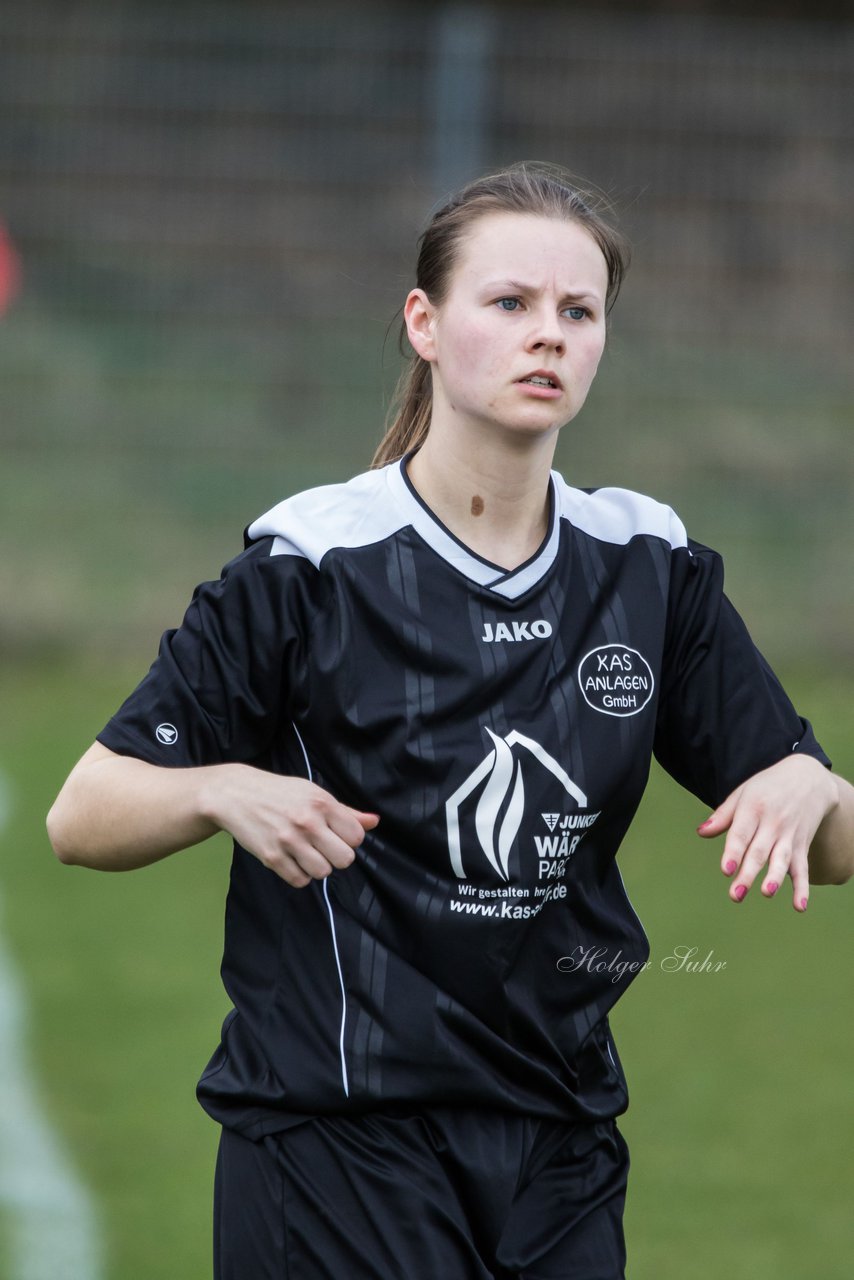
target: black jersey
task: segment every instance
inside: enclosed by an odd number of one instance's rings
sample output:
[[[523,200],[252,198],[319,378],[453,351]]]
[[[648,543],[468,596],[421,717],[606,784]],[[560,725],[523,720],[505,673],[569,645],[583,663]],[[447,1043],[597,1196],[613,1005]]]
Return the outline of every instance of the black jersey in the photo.
[[[153,669],[99,736],[108,749],[169,767],[239,761],[311,779],[349,806],[381,814],[350,867],[302,889],[292,888],[237,845],[227,905],[223,979],[234,1008],[198,1092],[205,1108],[222,1122],[256,1136],[307,1114],[443,1104],[497,1107],[533,1115],[598,1120],[624,1112],[628,1095],[606,1014],[649,955],[648,941],[626,893],[614,856],[641,799],[653,753],[677,780],[714,807],[741,781],[795,749],[829,763],[723,595],[721,558],[690,540],[672,510],[646,497],[616,487],[581,492],[551,473],[549,531],[533,558],[509,572],[473,554],[424,506],[400,463],[290,498],[248,528],[246,550],[226,567],[220,581],[199,586],[180,629],[165,634]],[[567,957],[595,956],[597,963],[567,964]]]

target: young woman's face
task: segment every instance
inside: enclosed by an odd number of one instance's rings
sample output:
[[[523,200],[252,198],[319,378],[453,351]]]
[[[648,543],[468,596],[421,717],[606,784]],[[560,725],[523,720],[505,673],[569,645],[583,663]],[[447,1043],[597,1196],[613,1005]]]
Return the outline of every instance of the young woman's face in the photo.
[[[605,258],[589,232],[576,222],[529,214],[491,213],[475,222],[461,245],[446,297],[439,307],[433,307],[421,290],[412,291],[405,308],[414,349],[432,364],[434,412],[449,420],[487,422],[524,435],[552,433],[579,413],[592,382],[606,341],[605,305],[608,280]]]

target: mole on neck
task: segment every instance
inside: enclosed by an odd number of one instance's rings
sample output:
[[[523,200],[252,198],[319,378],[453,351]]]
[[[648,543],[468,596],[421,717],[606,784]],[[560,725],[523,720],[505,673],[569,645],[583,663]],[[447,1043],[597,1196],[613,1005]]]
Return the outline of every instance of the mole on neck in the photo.
[[[482,515],[485,509],[485,504],[483,500],[479,495],[474,495],[471,501],[471,514],[476,517]]]

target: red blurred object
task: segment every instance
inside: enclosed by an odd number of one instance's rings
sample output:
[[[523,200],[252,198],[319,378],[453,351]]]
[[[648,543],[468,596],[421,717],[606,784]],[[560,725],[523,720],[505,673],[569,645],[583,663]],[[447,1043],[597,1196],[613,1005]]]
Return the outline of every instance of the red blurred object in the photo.
[[[22,277],[21,260],[12,243],[5,226],[0,222],[0,318],[4,315],[20,290]]]

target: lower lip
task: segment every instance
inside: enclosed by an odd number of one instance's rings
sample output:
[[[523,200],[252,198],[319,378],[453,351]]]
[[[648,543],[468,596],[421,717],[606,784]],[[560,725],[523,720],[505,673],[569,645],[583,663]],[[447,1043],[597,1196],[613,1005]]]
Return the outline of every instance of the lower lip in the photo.
[[[551,399],[559,398],[563,392],[559,387],[546,386],[520,381],[516,385],[520,387],[524,393],[532,395],[536,398]]]

